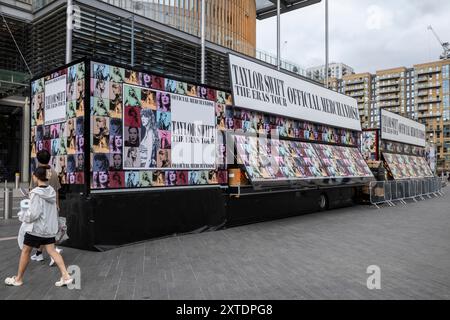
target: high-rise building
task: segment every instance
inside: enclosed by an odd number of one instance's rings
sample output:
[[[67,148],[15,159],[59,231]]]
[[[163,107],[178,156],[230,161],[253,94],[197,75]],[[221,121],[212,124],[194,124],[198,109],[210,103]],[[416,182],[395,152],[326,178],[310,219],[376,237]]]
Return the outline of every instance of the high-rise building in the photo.
[[[353,74],[355,69],[343,63],[330,63],[328,69],[328,77],[333,78],[342,79],[344,76]],[[323,81],[326,77],[325,71],[326,65],[322,65],[320,66],[312,67],[307,69],[308,76],[313,79],[319,81]]]
[[[450,171],[450,101],[449,97],[450,75],[450,60],[442,60],[428,63],[416,65],[411,68],[401,67],[377,71],[376,74],[364,73],[348,75],[335,84],[331,78],[329,84],[331,89],[341,92],[357,99],[361,120],[362,128],[379,128],[379,119],[380,109],[384,109],[412,119],[425,125],[427,132],[427,142],[436,147],[438,161],[437,166],[437,172]]]
[[[405,90],[406,82],[406,73],[407,69],[403,67],[398,68],[378,71],[376,73],[376,86],[377,92],[376,99],[378,107],[386,110],[392,112],[405,116],[406,112],[406,94]]]
[[[418,121],[426,125],[427,135],[427,140],[436,146],[438,161],[437,168],[446,171],[450,170],[450,111],[449,90],[450,76],[449,78],[450,60],[442,60],[423,64],[414,65],[415,77],[415,97],[415,109]]]
[[[370,117],[371,113],[371,102],[373,98],[373,93],[372,86],[373,76],[369,73],[362,73],[349,75],[344,76],[342,80],[342,87],[341,92],[354,98],[357,100],[358,107],[360,115],[361,122],[363,128],[370,128],[373,124]]]
[[[255,56],[256,42],[256,2],[253,0],[237,0],[233,1],[213,0],[208,0],[206,3],[206,40],[211,42],[251,56]],[[202,0],[184,0],[134,1],[100,0],[107,3],[169,26],[198,37],[201,37],[201,4]]]

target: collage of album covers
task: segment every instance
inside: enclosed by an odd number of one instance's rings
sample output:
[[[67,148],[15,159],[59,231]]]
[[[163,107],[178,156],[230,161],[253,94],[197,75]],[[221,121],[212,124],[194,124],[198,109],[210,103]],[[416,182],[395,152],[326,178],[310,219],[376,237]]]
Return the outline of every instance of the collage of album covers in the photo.
[[[363,156],[364,160],[371,160],[378,161],[379,156],[378,155],[378,130],[372,130],[370,131],[363,131],[361,134],[361,153]]]
[[[371,171],[358,149],[340,146],[336,146],[319,144],[315,144],[314,146],[323,164],[326,168],[329,177],[343,178],[350,177],[369,177],[373,176]]]
[[[287,141],[264,139],[253,137],[235,135],[236,150],[240,164],[244,165],[249,176],[252,181],[267,180],[281,180],[338,178],[367,177],[373,177],[371,171],[357,149],[356,148],[326,145],[292,141]]]
[[[426,151],[426,149],[422,147],[409,145],[407,144],[396,142],[389,141],[385,140],[381,140],[380,146],[381,152],[393,153],[400,154],[412,155],[414,156],[425,157]]]
[[[226,184],[228,179],[225,165],[218,165],[218,170],[171,170],[171,161],[172,139],[171,135],[172,117],[171,93],[213,101],[217,109],[225,109],[226,105],[231,105],[231,94],[204,87],[110,65],[92,62],[91,67],[91,147],[92,188],[97,189],[136,188],[149,187]],[[223,145],[216,143],[217,158],[225,158]]]
[[[426,160],[424,157],[417,156],[413,156],[402,154],[393,154],[384,152],[383,154],[386,165],[387,163],[388,170],[393,179],[397,180],[406,179],[417,178],[432,177],[433,173]]]
[[[310,141],[345,145],[350,146],[360,146],[360,133],[354,131],[329,127],[325,125],[320,125],[302,121],[294,120],[278,116],[271,116],[256,112],[237,108],[227,108],[218,104],[216,113],[218,129],[223,130],[233,130],[237,133],[264,134],[269,139],[274,132],[280,137],[297,139],[306,141]]]
[[[60,184],[84,184],[84,127],[85,67],[84,63],[79,63],[32,82],[31,95],[31,162],[30,167],[32,173],[37,165],[36,153],[44,149],[51,154],[50,166],[58,173]],[[57,89],[47,84],[52,81],[59,82]],[[48,121],[56,115],[56,119],[50,125]],[[51,103],[50,107],[45,105],[46,98]]]

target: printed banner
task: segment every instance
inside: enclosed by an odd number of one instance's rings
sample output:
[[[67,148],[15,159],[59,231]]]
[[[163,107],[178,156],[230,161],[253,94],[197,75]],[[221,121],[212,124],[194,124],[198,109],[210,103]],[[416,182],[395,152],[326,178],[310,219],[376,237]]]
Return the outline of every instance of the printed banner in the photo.
[[[378,131],[376,130],[372,130],[368,131],[363,131],[362,135],[361,136],[361,151],[362,155],[365,160],[378,160]]]
[[[381,109],[381,139],[399,142],[424,147],[426,146],[426,138],[425,125],[419,123],[407,118],[403,117],[391,112]]]
[[[352,98],[312,83],[292,76],[246,59],[230,54],[229,59],[231,77],[233,92],[233,99],[235,106],[296,119],[309,121],[341,128],[345,128],[361,132],[360,118],[356,100]]]
[[[193,170],[216,169],[216,142],[215,105],[213,101],[150,89],[133,85],[123,84],[123,91],[124,111],[123,120],[124,136],[125,140],[123,154],[124,161],[123,165],[124,169],[148,169],[152,168],[168,170],[173,169]]]
[[[67,90],[66,75],[61,76],[45,82],[45,107],[44,112],[45,116],[45,120],[44,124],[47,125],[63,122],[66,120],[66,94]]]

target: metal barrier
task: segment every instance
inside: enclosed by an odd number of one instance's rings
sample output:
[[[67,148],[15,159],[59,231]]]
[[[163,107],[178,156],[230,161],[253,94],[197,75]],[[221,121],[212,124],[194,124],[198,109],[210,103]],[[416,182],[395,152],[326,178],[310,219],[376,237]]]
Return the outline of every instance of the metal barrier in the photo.
[[[386,202],[386,193],[385,189],[387,184],[383,181],[372,181],[374,182],[370,182],[369,188],[370,196],[370,203],[378,207],[378,204],[381,204]]]
[[[430,198],[441,196],[443,195],[441,178],[436,177],[434,178],[415,179],[394,181],[381,181],[371,182],[369,186],[370,198],[370,203],[380,209],[379,205],[386,204],[390,206],[395,206],[396,201],[405,205],[407,204],[406,200],[411,200],[415,202],[426,199],[424,197]]]

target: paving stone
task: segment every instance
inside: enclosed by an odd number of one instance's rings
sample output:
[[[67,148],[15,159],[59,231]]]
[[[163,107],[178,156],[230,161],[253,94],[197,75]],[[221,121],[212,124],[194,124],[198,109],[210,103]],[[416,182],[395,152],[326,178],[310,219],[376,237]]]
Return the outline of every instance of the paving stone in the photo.
[[[0,299],[42,299],[49,300],[72,299],[190,299],[194,300],[213,299],[275,299],[375,299],[411,299],[450,299],[450,212],[448,208],[450,195],[448,187],[444,197],[379,210],[365,206],[359,206],[205,233],[165,238],[123,247],[100,253],[64,248],[63,256],[66,264],[80,266],[82,274],[82,290],[72,290],[54,287],[54,283],[59,277],[59,269],[48,267],[48,261],[41,263],[31,262],[25,276],[25,285],[19,288],[10,288],[0,284]],[[17,240],[0,241],[0,279],[15,274],[20,253],[17,246]],[[381,290],[369,290],[366,285],[368,275],[366,271],[371,264],[381,267]],[[16,220],[0,221],[0,239],[16,235],[20,224]]]

